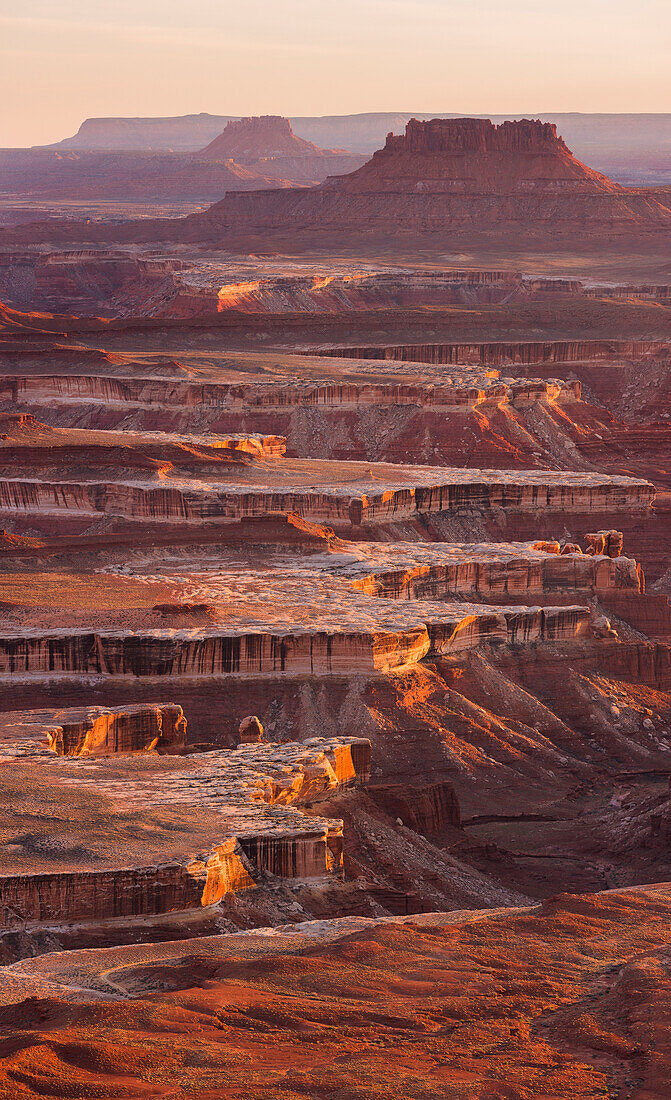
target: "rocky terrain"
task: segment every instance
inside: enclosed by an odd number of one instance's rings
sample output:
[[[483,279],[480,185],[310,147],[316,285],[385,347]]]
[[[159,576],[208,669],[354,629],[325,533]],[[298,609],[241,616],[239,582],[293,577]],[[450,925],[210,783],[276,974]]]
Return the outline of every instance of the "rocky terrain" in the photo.
[[[388,135],[386,143],[364,166],[343,179],[330,180],[307,195],[292,193],[284,197],[264,194],[250,201],[242,196],[224,200],[203,214],[191,216],[185,229],[186,240],[216,232],[220,239],[241,235],[246,224],[249,232],[279,232],[291,225],[297,230],[321,233],[336,229],[343,234],[385,235],[394,223],[397,232],[423,236],[485,232],[502,237],[514,225],[523,236],[543,233],[552,238],[576,234],[670,228],[671,216],[668,194],[630,192],[575,160],[553,125],[530,121],[494,125],[488,120],[410,120],[403,136]]]
[[[412,241],[447,248],[465,240],[512,241],[518,249],[521,241],[580,242],[608,237],[644,241],[652,235],[671,231],[671,200],[668,188],[626,188],[579,162],[551,124],[529,119],[495,125],[488,119],[411,120],[402,135],[388,134],[386,142],[362,167],[346,175],[329,177],[317,187],[281,189],[250,194],[232,191],[212,206],[179,219],[148,219],[122,224],[72,221],[46,227],[37,223],[2,231],[1,240],[24,244],[42,240],[129,243],[166,241],[263,251],[271,243],[275,249],[359,247],[363,241],[387,245],[391,237],[397,246]]]
[[[48,955],[6,968],[4,1028],[15,1028],[4,1057],[10,1082],[20,1100],[57,1088],[82,1096],[94,1089],[114,1090],[116,1095],[151,1097],[171,1089],[208,1097],[241,1089],[256,1100],[281,1090],[296,1096],[340,1093],[382,1099],[395,1094],[426,1097],[531,1097],[663,1096],[669,1072],[668,1017],[669,886],[657,886],[579,897],[564,894],[536,906],[377,919],[349,918],[202,938],[197,941]],[[145,1039],[149,1028],[156,1030],[151,1045]]]
[[[288,120],[275,115],[233,121],[212,141],[193,152],[138,150],[52,149],[0,150],[0,207],[13,207],[19,199],[23,208],[31,201],[38,209],[40,203],[67,200],[82,203],[94,200],[142,201],[148,205],[178,200],[200,203],[217,201],[226,191],[320,183],[329,175],[349,172],[361,165],[365,158],[342,150],[323,149],[294,136]]]
[[[668,114],[601,114],[556,112],[540,115],[523,113],[516,116],[490,115],[491,120],[497,124],[517,118],[538,117],[542,122],[553,123],[579,158],[623,183],[659,184],[671,181],[671,167]],[[212,140],[233,120],[231,116],[203,114],[171,118],[90,118],[85,120],[75,134],[56,143],[52,148],[91,150],[171,150],[196,151]],[[313,117],[292,117],[291,124],[298,137],[323,147],[341,146],[368,157],[383,143],[388,132],[400,133],[410,119],[454,118],[458,115],[439,112],[429,114],[407,111],[403,112],[379,112]]]
[[[666,1027],[671,807],[671,299],[662,197],[626,190],[578,163],[546,124],[494,125],[470,122],[412,123],[359,171],[317,189],[296,189],[290,202],[323,203],[373,225],[373,202],[392,219],[400,202],[417,234],[405,256],[232,252],[184,242],[64,246],[58,221],[31,244],[4,237],[0,254],[0,1065],[0,1096],[294,1096],[527,1098],[665,1095],[669,1056]],[[431,205],[463,230],[508,211],[511,222],[647,235],[650,251],[610,254],[482,263],[421,249],[418,226]],[[221,144],[256,170],[271,127],[284,137],[268,156],[316,157],[275,119],[253,126],[232,124]]]

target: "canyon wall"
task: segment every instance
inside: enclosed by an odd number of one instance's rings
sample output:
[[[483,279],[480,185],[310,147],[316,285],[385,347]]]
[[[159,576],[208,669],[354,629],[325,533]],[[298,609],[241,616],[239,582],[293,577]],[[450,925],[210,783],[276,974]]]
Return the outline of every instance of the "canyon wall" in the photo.
[[[381,626],[365,632],[335,627],[329,631],[240,634],[202,630],[158,630],[142,633],[64,631],[0,635],[0,676],[83,676],[88,675],[187,678],[285,673],[319,675],[360,670],[386,672],[414,664],[429,653],[443,653],[470,648],[490,640],[513,644],[538,639],[571,639],[589,631],[589,609],[582,607],[511,608],[447,605],[430,622],[422,623],[422,609],[411,613],[417,624],[391,629]]]
[[[357,494],[317,487],[311,490],[272,489],[246,490],[241,486],[193,488],[135,482],[52,481],[0,478],[0,511],[11,513],[67,513],[87,515],[99,514],[157,521],[233,520],[273,512],[296,512],[318,521],[357,525],[375,523],[446,511],[456,513],[470,509],[489,511],[532,512],[540,508],[554,512],[606,513],[619,508],[627,510],[648,509],[655,493],[646,481],[629,478],[557,472],[554,478],[534,471],[494,474],[477,471],[446,471],[442,480],[436,470],[436,483],[406,488],[393,487]]]
[[[178,752],[184,749],[186,736],[186,723],[181,706],[169,703],[152,706],[141,705],[128,707],[121,711],[98,707],[88,708],[83,712],[69,711],[62,715],[58,724],[46,728],[45,732],[50,748],[59,755],[82,756],[157,750],[161,752]]]
[[[449,365],[463,364],[485,366],[502,366],[565,363],[633,357],[637,358],[663,345],[654,341],[584,340],[526,341],[515,342],[492,342],[351,346],[332,347],[327,349],[314,349],[311,354],[348,358],[410,361]]]
[[[79,761],[64,759],[60,768],[44,761],[35,778],[57,799],[67,802],[73,795],[73,780],[79,797],[101,799],[120,824],[144,807],[159,812],[164,805],[175,808],[160,857],[142,865],[143,844],[135,835],[131,848],[120,830],[116,847],[109,850],[103,867],[88,866],[83,853],[78,856],[80,866],[72,867],[73,857],[64,844],[60,868],[47,872],[22,871],[15,850],[23,847],[19,841],[8,849],[13,857],[0,875],[0,929],[18,929],[35,923],[58,924],[67,921],[99,922],[119,918],[151,917],[175,911],[199,909],[217,904],[226,895],[254,888],[267,875],[292,880],[342,876],[343,822],[304,814],[298,807],[335,789],[367,781],[370,771],[371,742],[361,738],[314,739],[303,744],[244,746],[232,752],[216,752],[181,758],[180,771],[168,765],[170,757],[155,758],[148,771],[134,768],[117,756],[121,770],[108,775],[98,762],[98,773],[81,775]],[[199,854],[187,850],[199,841],[193,834],[193,822],[203,831]],[[70,834],[80,828],[75,800]],[[7,829],[17,828],[8,815]],[[222,835],[213,843],[211,837],[218,832]]]

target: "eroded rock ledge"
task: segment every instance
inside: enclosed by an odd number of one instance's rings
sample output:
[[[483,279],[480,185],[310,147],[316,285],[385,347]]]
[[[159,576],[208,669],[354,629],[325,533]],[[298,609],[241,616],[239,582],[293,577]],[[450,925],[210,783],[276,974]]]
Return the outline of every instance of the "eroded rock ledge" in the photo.
[[[181,706],[173,703],[143,703],[112,709],[101,706],[76,707],[53,711],[10,712],[0,716],[0,764],[22,757],[44,756],[46,748],[60,756],[106,756],[118,753],[149,752],[154,750],[161,753],[180,753],[185,749],[187,724]]]
[[[3,866],[0,876],[0,929],[17,929],[33,922],[52,923],[146,916],[213,905],[227,893],[252,888],[266,874],[297,880],[342,874],[343,822],[304,814],[297,808],[340,786],[367,781],[370,769],[370,741],[346,737],[300,743],[246,745],[230,752],[218,751],[183,757],[143,756],[78,759],[50,756],[0,769],[0,788],[6,811],[3,823]],[[36,824],[28,836],[25,830],[25,812],[34,813]],[[137,813],[142,812],[144,827],[138,835]],[[24,791],[20,805],[15,797],[18,790]]]
[[[45,677],[64,676],[200,677],[273,674],[310,675],[363,671],[387,672],[412,665],[426,656],[453,653],[487,642],[523,644],[528,642],[570,640],[590,635],[590,610],[585,606],[501,607],[464,604],[435,608],[432,621],[422,622],[422,608],[399,617],[395,629],[382,625],[370,631],[344,627],[330,631],[287,630],[283,633],[244,633],[240,631],[156,630],[143,632],[62,630],[0,637],[0,678],[27,675]]]
[[[410,405],[435,408],[472,408],[484,404],[554,401],[558,403],[580,399],[580,382],[557,379],[517,379],[496,377],[497,371],[486,373],[477,367],[463,367],[450,374],[425,383],[406,380],[378,382],[361,379],[282,380],[253,383],[195,382],[155,378],[84,375],[5,376],[0,383],[0,397],[9,403],[48,407],[55,401],[66,406],[98,402],[106,406],[127,406],[131,408],[220,408],[225,411],[233,410],[288,409],[299,407],[344,407]],[[266,443],[265,454],[273,453]]]
[[[146,610],[136,610],[130,625],[112,625],[108,612],[83,614],[67,608],[49,611],[52,629],[38,628],[40,609],[19,603],[24,583],[29,600],[42,590],[48,600],[52,574],[4,575],[17,601],[0,636],[0,678],[81,676],[190,678],[237,675],[319,675],[360,670],[386,672],[412,665],[425,657],[452,654],[481,645],[567,641],[591,636],[591,600],[623,595],[635,600],[643,592],[643,575],[635,560],[621,555],[621,532],[595,532],[587,537],[586,553],[574,544],[542,543],[410,543],[354,542],[336,537],[332,530],[295,518],[296,523],[314,538],[314,551],[251,549],[243,567],[236,549],[173,553],[168,564],[150,553],[145,565],[112,567],[87,579],[91,601],[102,585],[111,604],[145,599]],[[158,586],[171,600],[152,606],[151,594]],[[189,612],[206,607],[199,621]],[[86,741],[80,729],[72,742]]]
[[[243,517],[278,512],[298,512],[314,520],[356,525],[411,518],[417,514],[502,509],[508,512],[611,512],[620,509],[648,509],[655,491],[649,482],[631,477],[558,471],[518,471],[467,470],[422,466],[410,467],[353,462],[334,464],[326,461],[275,459],[244,473],[214,482],[159,474],[155,480],[132,478],[93,480],[63,476],[56,478],[0,477],[0,512],[21,513],[103,515],[158,521],[238,520]],[[339,474],[342,484],[333,484],[335,475]]]
[[[662,344],[658,341],[588,340],[556,340],[552,341],[527,341],[509,342],[501,341],[462,343],[384,344],[360,346],[335,346],[311,350],[311,354],[332,357],[372,360],[391,360],[446,365],[464,364],[474,366],[524,365],[554,363],[568,363],[626,358],[637,358],[660,348]]]

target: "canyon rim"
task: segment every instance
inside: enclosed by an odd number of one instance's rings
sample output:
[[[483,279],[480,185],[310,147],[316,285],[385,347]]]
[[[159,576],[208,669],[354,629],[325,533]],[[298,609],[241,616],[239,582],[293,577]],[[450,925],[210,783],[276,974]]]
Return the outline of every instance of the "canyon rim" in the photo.
[[[143,1],[103,17],[77,3],[4,15],[12,64],[25,65],[24,97],[0,124],[22,138],[0,149],[0,1098],[97,1097],[137,1100],[533,1100],[552,1097],[664,1100],[671,1076],[671,113],[663,43],[671,32],[667,6],[645,4],[637,19],[615,0],[607,17],[618,81],[602,63],[596,0],[557,14],[543,72],[532,61],[549,42],[543,15],[514,0],[506,22],[488,5],[394,5],[381,26],[373,2],[299,20],[289,0],[224,14],[199,0],[179,16]],[[401,63],[413,101],[440,111],[392,111]],[[545,102],[551,89],[557,113],[505,112],[510,103]],[[48,101],[37,90],[56,60],[60,68]],[[206,90],[215,61],[217,96]]]

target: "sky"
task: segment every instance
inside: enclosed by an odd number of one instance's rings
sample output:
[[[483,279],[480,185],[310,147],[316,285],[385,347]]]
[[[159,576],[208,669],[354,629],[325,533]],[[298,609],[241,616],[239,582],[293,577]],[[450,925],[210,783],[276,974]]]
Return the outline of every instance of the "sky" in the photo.
[[[57,141],[75,132],[85,117],[178,115],[183,113],[316,115],[377,111],[456,113],[671,112],[671,0],[0,0],[0,147],[24,146]]]

